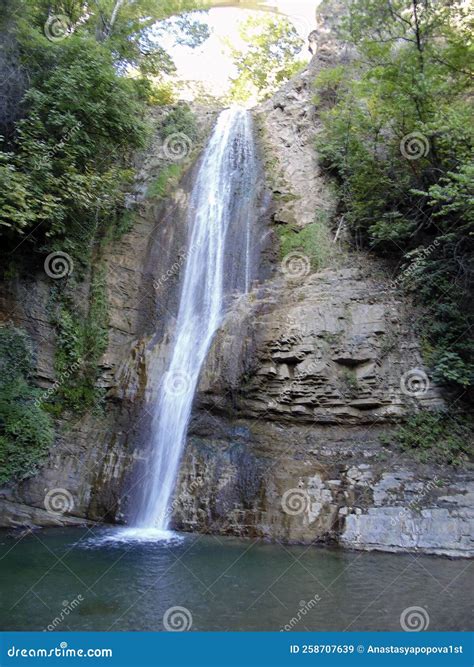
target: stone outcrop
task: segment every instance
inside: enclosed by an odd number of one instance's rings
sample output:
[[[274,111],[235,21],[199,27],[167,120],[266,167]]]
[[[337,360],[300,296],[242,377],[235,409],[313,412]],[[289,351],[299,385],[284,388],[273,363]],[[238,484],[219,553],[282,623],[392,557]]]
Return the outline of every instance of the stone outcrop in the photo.
[[[201,413],[193,423],[174,506],[175,525],[183,530],[255,537],[286,543],[333,544],[360,550],[409,551],[461,557],[472,556],[473,490],[472,475],[448,470],[444,467],[418,464],[381,444],[380,436],[385,430],[382,423],[350,427],[314,425],[307,427],[284,424],[266,418],[249,420],[224,418],[210,413]]]
[[[385,435],[414,410],[444,408],[444,398],[424,369],[409,307],[381,276],[370,275],[364,259],[359,268],[327,269],[296,282],[279,278],[269,281],[235,303],[214,342],[202,375],[188,445],[175,501],[175,523],[180,529],[258,537],[286,542],[335,543],[358,549],[414,551],[454,556],[472,556],[473,544],[472,475],[446,466],[421,465],[408,456],[383,444]]]
[[[215,341],[201,379],[199,403],[203,409],[226,411],[236,410],[240,416],[283,420],[290,423],[363,424],[378,420],[393,421],[405,415],[412,408],[443,408],[443,398],[424,370],[419,345],[408,310],[399,295],[388,287],[382,276],[377,279],[368,275],[372,267],[360,263],[361,267],[322,270],[300,281],[276,279],[257,288],[230,313]]]

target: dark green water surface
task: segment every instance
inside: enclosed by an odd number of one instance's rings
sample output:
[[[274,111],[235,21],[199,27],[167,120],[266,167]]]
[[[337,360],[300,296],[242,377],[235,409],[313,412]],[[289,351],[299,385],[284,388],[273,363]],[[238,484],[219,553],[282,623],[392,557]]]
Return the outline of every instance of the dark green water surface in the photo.
[[[164,629],[164,616],[169,609],[177,606],[185,608],[187,623],[192,622],[191,630],[277,631],[285,626],[295,630],[401,630],[400,618],[406,608],[419,607],[429,630],[472,630],[472,561],[447,559],[428,556],[354,552],[314,547],[267,544],[262,541],[194,535],[180,535],[168,541],[108,541],[119,529],[65,529],[43,529],[23,537],[6,532],[0,533],[0,626],[2,630],[43,630],[49,626],[59,630],[113,630],[158,631]]]

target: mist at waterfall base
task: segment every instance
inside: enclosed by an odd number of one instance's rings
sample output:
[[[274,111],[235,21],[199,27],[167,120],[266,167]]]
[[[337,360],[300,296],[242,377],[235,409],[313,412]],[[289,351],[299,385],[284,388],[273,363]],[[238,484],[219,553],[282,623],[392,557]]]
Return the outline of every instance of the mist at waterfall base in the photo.
[[[177,318],[172,337],[171,356],[154,405],[148,454],[149,459],[143,479],[136,485],[134,514],[130,528],[120,530],[108,539],[125,540],[129,539],[160,540],[179,539],[175,534],[167,530],[172,512],[172,499],[186,438],[188,424],[201,369],[224,312],[226,295],[237,292],[247,292],[252,278],[253,255],[257,245],[252,237],[257,212],[258,164],[256,157],[251,115],[247,111],[234,107],[221,112],[201,160],[189,202],[187,224],[189,236]]]

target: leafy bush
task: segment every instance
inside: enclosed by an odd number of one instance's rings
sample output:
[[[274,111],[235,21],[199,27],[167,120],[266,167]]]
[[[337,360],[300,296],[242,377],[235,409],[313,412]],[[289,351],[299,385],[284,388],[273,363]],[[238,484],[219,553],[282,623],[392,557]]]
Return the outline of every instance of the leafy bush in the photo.
[[[402,273],[410,269],[409,288],[427,313],[421,321],[426,348],[431,347],[430,360],[437,380],[465,387],[474,385],[474,346],[472,338],[472,312],[474,213],[473,169],[471,159],[474,140],[474,116],[469,97],[469,31],[466,10],[458,3],[425,1],[421,12],[412,11],[419,4],[404,0],[388,3],[383,0],[354,0],[344,25],[345,37],[357,47],[359,54],[351,64],[324,71],[316,79],[316,103],[320,106],[324,130],[318,135],[317,147],[322,165],[337,177],[343,213],[357,243],[398,261]],[[429,246],[430,252],[419,258]]]
[[[172,164],[162,169],[155,180],[148,186],[147,196],[151,197],[164,198],[169,192],[171,187],[179,182],[183,169],[180,164]]]
[[[0,152],[0,227],[9,240],[16,244],[18,236],[30,235],[27,242],[44,243],[47,239],[50,246],[54,239],[64,251],[79,246],[86,246],[101,225],[105,225],[123,205],[124,194],[122,185],[130,178],[131,172],[126,168],[125,161],[130,151],[144,145],[146,133],[142,117],[143,111],[134,82],[118,76],[110,53],[99,46],[94,40],[73,36],[53,46],[45,38],[40,50],[28,35],[22,45],[24,58],[31,56],[32,82],[22,101],[27,114],[16,124],[16,135],[9,149]]]
[[[397,445],[404,451],[413,453],[420,462],[426,463],[430,462],[442,464],[461,465],[473,454],[472,443],[472,424],[464,418],[442,412],[433,412],[423,411],[411,416],[403,427],[399,428],[395,433],[383,439],[388,444],[393,443]]]
[[[53,443],[54,435],[51,419],[42,406],[41,398],[42,392],[31,384],[33,368],[32,350],[25,333],[10,325],[0,327],[0,485],[12,479],[23,479],[33,474]]]
[[[315,222],[299,230],[294,229],[288,225],[280,225],[278,229],[280,240],[280,254],[282,259],[287,255],[293,252],[300,252],[308,257],[311,263],[312,269],[316,271],[326,266],[332,249],[327,226],[324,222]]]
[[[155,106],[165,106],[175,104],[177,100],[174,86],[170,82],[156,83],[152,83],[149,79],[141,78],[135,82],[140,98],[148,104]]]
[[[188,105],[184,104],[181,104],[168,113],[160,129],[160,133],[163,140],[172,135],[180,133],[184,134],[192,140],[196,139],[198,134],[197,130],[196,119],[194,114]]]
[[[89,296],[89,308],[86,314],[82,313],[68,296],[60,293],[55,294],[56,305],[53,320],[57,333],[55,364],[56,374],[61,380],[52,401],[52,411],[59,414],[64,408],[78,412],[89,408],[100,409],[103,397],[102,389],[96,385],[99,372],[98,364],[108,345],[108,306],[105,283],[105,274],[103,268],[99,267],[93,276]]]

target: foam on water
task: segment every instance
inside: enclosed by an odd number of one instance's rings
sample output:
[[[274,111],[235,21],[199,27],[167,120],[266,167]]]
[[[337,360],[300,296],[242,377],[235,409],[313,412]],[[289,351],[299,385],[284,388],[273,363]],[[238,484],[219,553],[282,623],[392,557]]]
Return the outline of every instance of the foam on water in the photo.
[[[182,541],[185,537],[173,531],[150,528],[112,528],[109,530],[102,531],[78,543],[78,546],[86,547],[119,546],[136,543],[158,543],[163,545],[172,544],[176,544]]]

